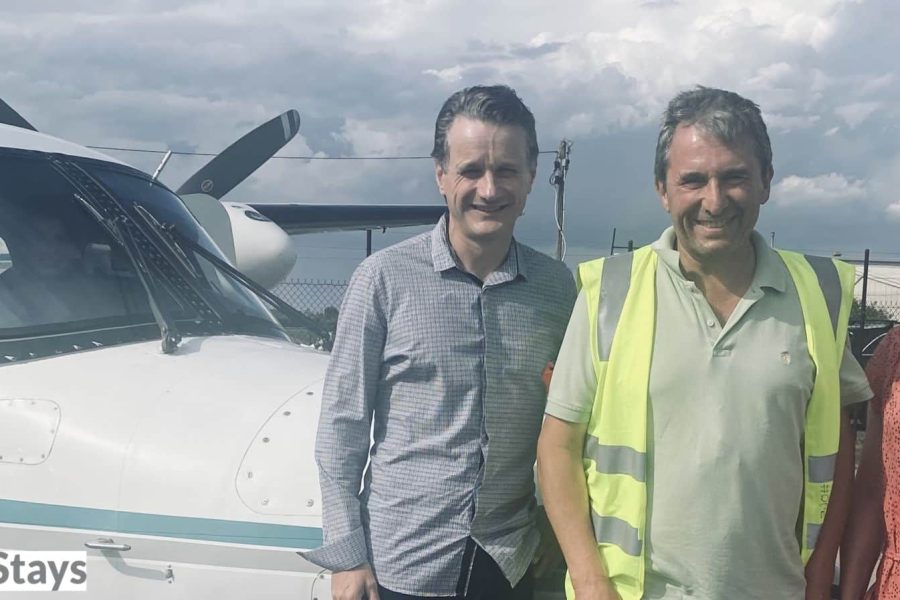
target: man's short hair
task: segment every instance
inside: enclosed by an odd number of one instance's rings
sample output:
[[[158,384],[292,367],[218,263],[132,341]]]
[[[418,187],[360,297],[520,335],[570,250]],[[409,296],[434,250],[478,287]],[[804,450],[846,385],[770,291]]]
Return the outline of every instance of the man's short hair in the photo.
[[[751,140],[764,178],[772,169],[772,151],[769,137],[758,104],[733,92],[698,85],[695,89],[681,92],[670,101],[663,115],[659,133],[654,166],[655,181],[665,186],[670,148],[676,129],[680,126],[696,126],[727,145],[732,144],[745,135]]]
[[[525,131],[527,142],[528,159],[532,169],[536,169],[538,152],[538,147],[534,116],[512,88],[504,85],[468,87],[456,92],[447,99],[440,110],[435,123],[434,145],[431,155],[438,164],[445,168],[449,151],[447,134],[455,118],[459,116],[497,125],[518,125]]]

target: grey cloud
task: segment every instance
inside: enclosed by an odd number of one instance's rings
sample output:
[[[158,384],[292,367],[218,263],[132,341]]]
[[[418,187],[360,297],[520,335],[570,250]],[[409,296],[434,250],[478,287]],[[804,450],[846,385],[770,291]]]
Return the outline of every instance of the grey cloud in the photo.
[[[517,46],[512,48],[511,52],[513,56],[531,59],[541,57],[555,52],[564,47],[566,45],[561,42],[555,42],[553,43],[545,43],[533,46]]]
[[[289,7],[275,2],[241,7],[236,3],[127,2],[122,8],[98,2],[78,2],[80,14],[72,15],[69,1],[47,4],[14,3],[0,10],[0,20],[13,25],[0,30],[4,62],[0,83],[5,99],[41,128],[82,142],[217,151],[256,125],[290,107],[301,110],[303,139],[290,145],[338,156],[354,152],[352,141],[343,134],[347,120],[408,123],[416,130],[429,131],[438,107],[450,92],[469,84],[500,81],[515,86],[536,115],[542,148],[554,148],[563,135],[574,140],[567,201],[567,231],[573,260],[607,252],[613,226],[622,241],[651,242],[668,223],[653,190],[652,163],[658,116],[670,94],[699,81],[740,91],[760,103],[770,123],[778,182],[790,176],[813,178],[835,172],[854,180],[870,182],[870,197],[857,208],[784,206],[773,199],[762,211],[760,230],[775,230],[781,244],[804,248],[830,243],[861,249],[866,243],[890,247],[897,224],[884,221],[884,207],[899,196],[889,194],[900,126],[895,24],[900,21],[900,8],[890,0],[840,5],[835,34],[819,50],[803,42],[780,42],[772,30],[738,23],[711,25],[697,36],[697,57],[684,60],[671,40],[612,42],[614,30],[586,40],[563,29],[537,47],[527,43],[541,30],[514,32],[499,37],[415,45],[404,38],[388,44],[361,43],[349,32],[369,16],[369,7],[336,2],[305,2]],[[235,200],[417,202],[438,202],[429,161],[362,163],[284,163],[271,163],[233,192]],[[542,157],[538,179],[517,233],[522,240],[550,252],[555,242],[548,157]],[[648,19],[680,18],[688,28],[690,6],[662,0],[643,3]],[[838,114],[838,107],[878,101],[881,107],[851,129]],[[164,172],[164,181],[176,185],[207,159],[176,158]],[[441,81],[425,71],[462,65],[459,81]],[[125,155],[125,159],[151,171],[160,157]],[[425,133],[415,153],[428,154],[430,141]],[[350,245],[365,237],[347,234]],[[603,23],[583,23],[586,31]],[[765,69],[782,62],[790,68]],[[446,21],[448,30],[462,21]]]
[[[657,9],[674,7],[682,4],[677,0],[644,0],[640,5],[645,8]]]

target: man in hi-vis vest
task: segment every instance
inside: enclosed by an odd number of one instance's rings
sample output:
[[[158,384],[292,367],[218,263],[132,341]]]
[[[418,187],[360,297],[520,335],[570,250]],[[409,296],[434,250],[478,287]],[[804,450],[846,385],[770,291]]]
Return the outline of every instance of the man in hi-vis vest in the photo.
[[[852,431],[842,408],[872,396],[863,373],[845,345],[855,270],[841,261],[773,250],[754,229],[761,206],[768,200],[773,174],[770,141],[757,104],[728,91],[699,87],[675,96],[664,114],[656,151],[655,174],[657,192],[673,223],[655,243],[634,252],[584,263],[578,269],[580,292],[553,375],[538,454],[539,477],[545,505],[569,566],[568,596],[579,600],[612,599],[794,600],[828,598],[837,548],[845,520],[853,465]]]

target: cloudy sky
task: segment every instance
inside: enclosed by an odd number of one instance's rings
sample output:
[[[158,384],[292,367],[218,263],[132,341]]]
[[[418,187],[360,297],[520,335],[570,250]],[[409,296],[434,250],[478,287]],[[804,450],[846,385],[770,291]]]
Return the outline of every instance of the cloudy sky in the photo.
[[[503,82],[514,86],[536,114],[541,149],[555,149],[564,136],[573,142],[566,211],[569,264],[608,252],[614,226],[620,241],[651,242],[668,222],[652,188],[652,162],[658,118],[669,97],[697,83],[734,90],[760,103],[772,135],[776,171],[771,201],[763,209],[758,229],[781,247],[856,257],[870,247],[877,258],[900,258],[900,37],[900,4],[893,0],[639,0],[465,2],[450,0],[225,0],[216,2],[60,0],[0,2],[0,95],[41,130],[85,144],[216,152],[258,124],[287,109],[298,108],[303,121],[300,134],[280,154],[328,157],[428,155],[435,115],[444,98],[466,84]],[[226,198],[236,201],[438,203],[430,160],[314,161],[272,160]],[[299,236],[299,276],[344,279],[365,253],[364,233]],[[542,156],[536,185],[516,236],[550,254],[555,247],[550,156]],[[160,178],[174,189],[206,159],[176,156]],[[160,156],[115,152],[116,157],[152,172]],[[376,249],[408,235],[399,230],[374,236]]]

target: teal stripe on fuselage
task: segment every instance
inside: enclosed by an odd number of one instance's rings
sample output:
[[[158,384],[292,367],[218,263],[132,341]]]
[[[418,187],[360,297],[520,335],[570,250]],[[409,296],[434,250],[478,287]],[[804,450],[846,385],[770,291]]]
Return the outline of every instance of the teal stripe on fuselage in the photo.
[[[0,523],[103,531],[194,540],[280,547],[299,549],[312,549],[322,545],[322,532],[321,528],[225,520],[161,515],[16,501],[0,499]]]

